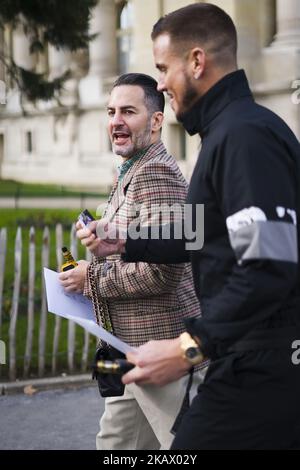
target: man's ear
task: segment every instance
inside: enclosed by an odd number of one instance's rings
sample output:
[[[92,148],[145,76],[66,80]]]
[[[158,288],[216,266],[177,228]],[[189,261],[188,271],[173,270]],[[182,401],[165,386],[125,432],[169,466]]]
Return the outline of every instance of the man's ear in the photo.
[[[164,114],[162,112],[158,111],[154,113],[153,114],[151,118],[151,128],[152,132],[156,132],[160,130],[162,126],[164,118]]]
[[[195,80],[198,80],[202,75],[204,71],[206,63],[206,54],[205,52],[202,48],[196,47],[190,51],[189,55],[189,59],[191,70],[192,75]]]

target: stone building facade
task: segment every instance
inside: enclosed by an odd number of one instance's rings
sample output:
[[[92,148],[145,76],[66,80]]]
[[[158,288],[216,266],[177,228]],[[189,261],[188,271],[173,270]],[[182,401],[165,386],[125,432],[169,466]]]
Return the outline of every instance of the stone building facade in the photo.
[[[6,31],[0,42],[10,48],[17,64],[29,69],[47,73],[53,79],[67,69],[71,69],[72,77],[66,84],[60,107],[55,102],[39,103],[35,106],[26,103],[27,116],[22,115],[19,92],[11,87],[0,65],[0,177],[29,182],[53,183],[103,189],[107,189],[110,185],[119,159],[112,154],[106,130],[106,105],[111,84],[118,75],[127,71],[147,73],[156,76],[152,55],[152,45],[150,37],[152,26],[160,16],[190,3],[191,0],[101,0],[92,12],[91,33],[98,33],[96,39],[90,43],[88,51],[81,51],[73,54],[49,47],[47,54],[40,56],[29,54],[28,42],[22,30]],[[213,0],[215,4],[226,10],[231,16],[237,26],[239,38],[239,67],[246,69],[252,89],[258,102],[270,108],[284,118],[300,139],[300,0]],[[177,159],[186,177],[190,176],[200,143],[198,136],[188,137],[177,122],[171,110],[167,105],[163,137],[168,149]]]

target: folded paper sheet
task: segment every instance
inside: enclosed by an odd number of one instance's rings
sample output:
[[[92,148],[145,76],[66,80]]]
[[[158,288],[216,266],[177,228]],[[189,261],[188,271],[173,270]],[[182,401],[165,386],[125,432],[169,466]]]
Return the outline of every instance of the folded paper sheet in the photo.
[[[125,343],[107,331],[96,323],[94,315],[91,301],[82,295],[74,293],[66,293],[60,283],[58,277],[59,273],[44,267],[44,274],[47,298],[48,308],[49,312],[71,320],[75,322],[97,337],[110,344],[117,349],[125,354],[130,351],[135,350],[131,346]]]

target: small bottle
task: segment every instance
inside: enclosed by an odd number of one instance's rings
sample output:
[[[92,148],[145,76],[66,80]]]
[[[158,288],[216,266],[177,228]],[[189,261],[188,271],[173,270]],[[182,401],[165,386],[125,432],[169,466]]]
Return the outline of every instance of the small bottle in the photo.
[[[109,360],[98,360],[94,366],[94,371],[97,373],[118,374],[123,374],[135,367],[134,364],[131,363],[125,359],[117,359],[113,361]]]
[[[68,247],[62,247],[62,251],[64,259],[64,262],[61,267],[61,271],[67,271],[76,267],[78,264],[74,259],[71,253],[67,248]]]

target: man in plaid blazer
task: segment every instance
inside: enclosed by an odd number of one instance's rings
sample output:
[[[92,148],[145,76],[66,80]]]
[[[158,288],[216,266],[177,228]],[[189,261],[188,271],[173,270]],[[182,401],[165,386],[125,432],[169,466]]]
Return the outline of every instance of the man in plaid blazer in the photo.
[[[114,153],[122,156],[123,162],[119,170],[119,178],[114,185],[104,215],[126,231],[129,224],[139,215],[141,224],[153,224],[153,207],[183,205],[186,197],[187,184],[174,158],[168,154],[160,138],[164,106],[164,95],[156,90],[157,84],[151,77],[141,74],[125,74],[117,80],[111,93],[108,106],[109,123],[108,128]],[[111,325],[115,335],[132,346],[138,346],[152,339],[173,339],[184,331],[183,318],[200,315],[200,308],[194,289],[190,264],[155,265],[142,262],[128,263],[121,260],[120,255],[113,255],[105,259],[94,257],[89,265],[80,262],[79,267],[61,276],[65,289],[82,289],[84,276],[84,294],[92,299],[97,320],[101,325]],[[128,385],[123,396],[107,398],[97,440],[97,449],[168,449],[174,437],[170,432],[183,400],[188,376],[164,387]],[[195,386],[199,384],[201,376],[196,374]],[[76,284],[76,276],[81,278],[81,282]],[[80,228],[78,224],[78,236],[80,239]]]

